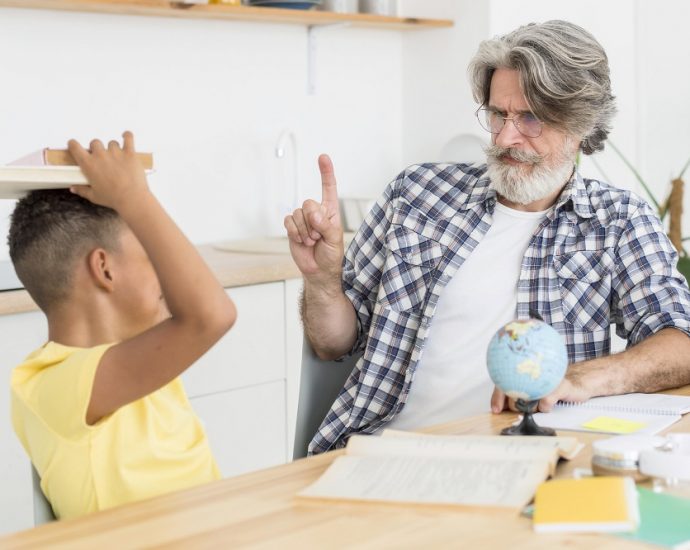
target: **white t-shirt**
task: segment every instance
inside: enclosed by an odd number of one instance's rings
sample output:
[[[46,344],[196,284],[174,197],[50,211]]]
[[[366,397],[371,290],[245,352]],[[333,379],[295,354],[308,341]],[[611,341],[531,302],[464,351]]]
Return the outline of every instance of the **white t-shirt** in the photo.
[[[384,428],[415,429],[489,411],[493,386],[486,367],[486,350],[489,342],[499,328],[516,317],[517,285],[524,254],[533,235],[546,213],[517,211],[496,202],[492,224],[487,233],[440,294],[428,337],[416,370],[406,404],[401,412]]]

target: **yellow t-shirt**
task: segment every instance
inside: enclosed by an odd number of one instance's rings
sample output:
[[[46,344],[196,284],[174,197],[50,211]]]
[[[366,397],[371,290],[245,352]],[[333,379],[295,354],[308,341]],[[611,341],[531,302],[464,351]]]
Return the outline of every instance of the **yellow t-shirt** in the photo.
[[[12,393],[12,420],[15,431],[41,477],[41,486],[58,517],[69,518],[218,479],[220,475],[203,429],[187,398],[180,380],[176,379],[150,395],[124,406],[90,427],[85,420],[97,366],[110,344],[89,348],[73,348],[50,342],[31,355],[13,371],[11,383]]]

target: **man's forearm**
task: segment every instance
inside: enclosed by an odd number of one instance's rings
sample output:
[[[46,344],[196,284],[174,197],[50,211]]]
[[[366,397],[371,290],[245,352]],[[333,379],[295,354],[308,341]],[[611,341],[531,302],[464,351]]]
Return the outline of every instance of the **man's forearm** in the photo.
[[[581,402],[597,396],[615,395],[635,392],[650,393],[690,384],[690,338],[680,330],[670,328],[664,329],[624,352],[570,365],[564,379],[556,390],[539,401],[539,411],[549,412],[558,401]]]
[[[357,318],[353,305],[345,295],[339,284],[326,286],[310,283],[305,278],[301,304],[301,312],[305,333],[314,351],[319,358],[329,360],[337,358],[348,352],[354,344],[357,336]]]
[[[591,396],[641,392],[648,393],[690,384],[690,338],[680,330],[669,328],[664,329],[624,352],[572,365],[568,370],[566,377],[573,385],[582,387]]]

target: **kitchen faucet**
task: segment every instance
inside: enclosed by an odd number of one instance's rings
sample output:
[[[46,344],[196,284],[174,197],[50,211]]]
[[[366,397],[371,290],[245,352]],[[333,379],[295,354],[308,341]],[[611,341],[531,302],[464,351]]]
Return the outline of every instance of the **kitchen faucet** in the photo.
[[[292,203],[287,210],[291,211],[299,206],[300,193],[299,189],[298,168],[297,141],[295,134],[292,130],[286,129],[281,132],[276,143],[274,151],[276,158],[283,159],[286,155],[286,145],[289,140],[292,149],[293,157],[293,192]]]

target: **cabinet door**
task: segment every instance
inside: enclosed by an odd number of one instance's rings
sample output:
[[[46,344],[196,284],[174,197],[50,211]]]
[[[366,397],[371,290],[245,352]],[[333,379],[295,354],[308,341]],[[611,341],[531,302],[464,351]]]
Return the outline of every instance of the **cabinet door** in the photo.
[[[286,352],[286,405],[287,427],[287,447],[288,457],[293,457],[293,451],[299,394],[300,377],[302,357],[303,331],[299,311],[299,301],[303,284],[301,279],[291,279],[285,281],[285,314]]]
[[[45,318],[41,312],[31,312],[18,314],[0,316],[0,348],[2,352],[2,369],[3,389],[0,393],[0,451],[2,455],[0,462],[0,485],[2,489],[0,500],[0,533],[7,533],[33,527],[33,504],[30,462],[14,433],[10,416],[10,397],[9,384],[11,372],[15,366],[22,362],[27,355],[45,343],[47,339],[47,328]]]
[[[284,282],[272,283],[233,288],[227,292],[236,303],[238,318],[231,330],[212,348],[183,374],[182,379],[189,397],[193,397],[285,379],[285,321]]]
[[[204,396],[191,399],[191,403],[204,425],[213,452],[223,476],[228,477],[267,467],[286,463],[286,453],[285,385],[284,381],[278,381],[241,389]]]

